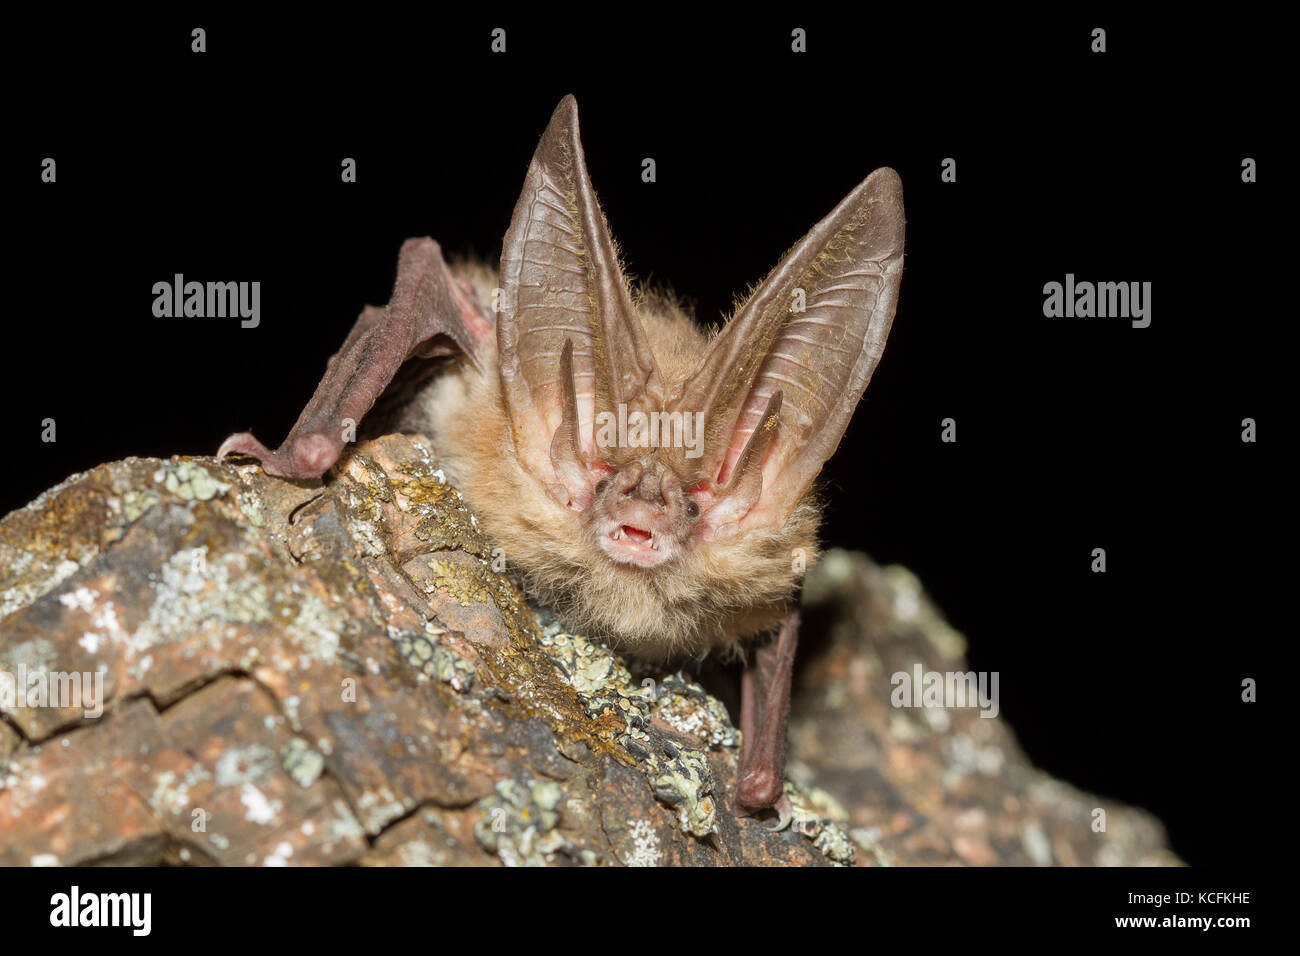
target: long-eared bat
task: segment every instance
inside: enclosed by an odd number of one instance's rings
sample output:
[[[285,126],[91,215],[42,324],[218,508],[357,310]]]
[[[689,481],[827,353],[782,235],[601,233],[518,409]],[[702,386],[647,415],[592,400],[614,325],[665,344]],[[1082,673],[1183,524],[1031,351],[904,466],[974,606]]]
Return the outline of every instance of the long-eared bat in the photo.
[[[815,554],[820,508],[809,487],[835,449],[882,353],[895,310],[903,257],[904,219],[900,178],[889,168],[875,170],[799,242],[715,335],[704,334],[677,306],[649,293],[631,294],[585,166],[575,99],[560,102],[532,160],[504,242],[498,283],[486,268],[450,271],[431,238],[408,240],[402,247],[394,291],[388,307],[365,309],[284,443],[271,452],[247,432],[230,436],[218,452],[253,455],[270,475],[320,477],[340,455],[347,437],[408,360],[449,353],[462,356],[406,409],[405,424],[435,436],[444,466],[526,587],[574,629],[591,632],[642,661],[741,650],[750,639],[761,638],[742,676],[740,806],[789,810],[783,792],[786,724],[798,619],[793,596],[804,566]]]

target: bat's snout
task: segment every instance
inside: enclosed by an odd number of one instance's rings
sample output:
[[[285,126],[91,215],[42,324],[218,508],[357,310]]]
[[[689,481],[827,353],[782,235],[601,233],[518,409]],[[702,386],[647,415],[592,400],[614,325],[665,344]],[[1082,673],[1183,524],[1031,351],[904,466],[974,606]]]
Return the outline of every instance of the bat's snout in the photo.
[[[676,477],[635,464],[626,468],[599,488],[591,519],[597,523],[602,550],[614,561],[648,568],[662,564],[679,555],[688,521],[686,514],[687,503]]]

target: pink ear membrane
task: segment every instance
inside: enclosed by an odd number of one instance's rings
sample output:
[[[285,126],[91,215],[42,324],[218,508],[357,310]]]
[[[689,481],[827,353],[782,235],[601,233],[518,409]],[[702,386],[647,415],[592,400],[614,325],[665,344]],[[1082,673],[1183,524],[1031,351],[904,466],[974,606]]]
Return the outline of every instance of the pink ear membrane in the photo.
[[[779,389],[770,396],[757,426],[749,435],[742,451],[737,458],[735,468],[728,477],[728,484],[718,492],[715,502],[707,513],[707,524],[703,534],[707,540],[725,540],[739,532],[739,523],[761,499],[763,489],[762,458],[777,433],[783,393]]]
[[[576,492],[571,492],[565,484],[558,482],[547,485],[547,491],[556,502],[563,506],[580,513],[586,510],[591,504],[593,499],[591,493],[582,488],[578,488]]]
[[[553,434],[550,446],[551,462],[560,485],[547,488],[557,501],[576,511],[585,511],[592,501],[591,485],[588,470],[579,443],[578,420],[572,358],[573,347],[571,339],[566,339],[560,358],[560,381],[563,397],[561,422]]]

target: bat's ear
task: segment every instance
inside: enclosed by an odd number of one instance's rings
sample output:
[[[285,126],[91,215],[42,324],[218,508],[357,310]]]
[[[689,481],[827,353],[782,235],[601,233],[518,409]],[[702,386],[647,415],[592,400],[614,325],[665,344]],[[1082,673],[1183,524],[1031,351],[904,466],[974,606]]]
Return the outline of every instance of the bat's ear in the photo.
[[[904,217],[901,180],[891,168],[874,171],[788,253],[711,344],[698,368],[671,400],[675,410],[704,413],[709,433],[702,473],[713,494],[706,505],[703,527],[705,535],[723,535],[759,522],[783,522],[837,446],[882,353],[893,318],[903,259]]]
[[[643,329],[632,306],[613,242],[587,173],[579,133],[576,101],[569,95],[560,102],[536,150],[503,245],[501,268],[501,310],[497,325],[501,380],[521,463],[540,480],[560,502],[581,511],[590,503],[593,472],[586,466],[596,458],[593,433],[595,403],[650,409],[662,401],[657,370]]]

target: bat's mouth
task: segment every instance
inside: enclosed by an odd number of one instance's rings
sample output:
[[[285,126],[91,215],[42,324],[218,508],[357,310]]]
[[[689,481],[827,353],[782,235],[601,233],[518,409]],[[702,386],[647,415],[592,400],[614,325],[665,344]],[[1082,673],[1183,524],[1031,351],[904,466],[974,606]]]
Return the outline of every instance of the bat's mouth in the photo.
[[[617,537],[625,537],[634,542],[642,544],[647,544],[653,547],[653,533],[630,525],[625,524],[620,526],[616,531]]]
[[[662,563],[671,557],[670,548],[663,546],[667,543],[657,538],[652,531],[628,524],[618,524],[600,539],[600,544],[607,555],[617,562],[633,564],[644,567],[652,567]]]

